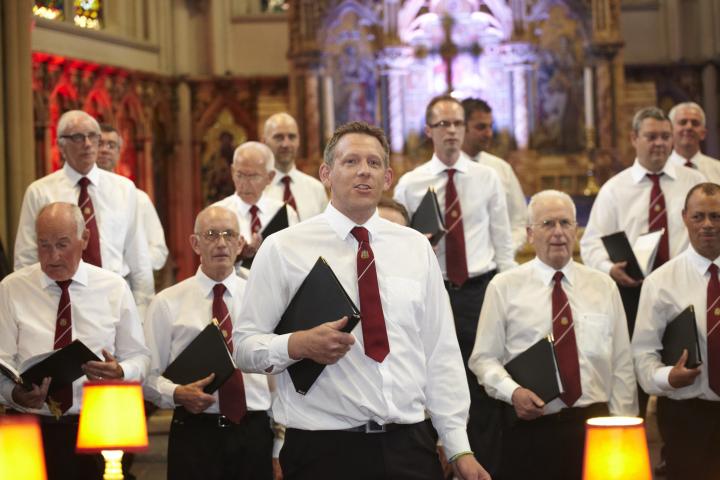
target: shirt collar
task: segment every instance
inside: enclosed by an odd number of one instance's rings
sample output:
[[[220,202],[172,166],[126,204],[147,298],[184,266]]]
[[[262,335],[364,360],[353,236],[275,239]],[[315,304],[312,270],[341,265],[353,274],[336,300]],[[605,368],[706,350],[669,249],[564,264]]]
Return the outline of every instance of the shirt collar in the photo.
[[[282,184],[282,179],[287,176],[291,178],[291,183],[296,181],[297,170],[294,164],[287,173],[282,172],[276,168],[275,171],[274,183],[279,185]]]
[[[694,249],[692,245],[688,245],[688,247],[685,253],[687,255],[691,265],[696,269],[701,276],[705,275],[711,263],[714,263],[720,267],[720,256],[712,261],[701,255]]]
[[[631,168],[631,174],[633,182],[637,184],[645,178],[647,174],[651,174],[654,172],[651,172],[641,165],[640,164],[638,159],[636,158]],[[661,172],[671,179],[675,180],[676,176],[676,164],[668,160],[665,164]]]
[[[335,208],[331,200],[326,208],[324,215],[328,222],[331,228],[338,236],[343,241],[347,239],[351,231],[357,224]],[[359,225],[367,229],[369,233],[369,238],[371,242],[378,230],[380,223],[380,218],[376,208],[372,216],[363,224]]]
[[[238,209],[243,215],[247,215],[252,205],[247,203],[242,200],[240,196],[235,193],[234,192],[233,197],[238,207]],[[262,193],[258,201],[254,204],[258,207],[259,213],[263,213],[268,212],[269,208],[267,204],[267,200],[264,193]]]
[[[701,156],[701,152],[698,150],[695,155],[689,159],[687,159],[678,153],[674,150],[673,150],[670,157],[674,164],[680,166],[685,166],[686,161],[690,161],[695,167],[698,167]]]
[[[533,260],[533,266],[542,283],[545,285],[552,285],[554,275],[557,270],[543,262],[536,256]],[[574,260],[571,259],[560,271],[562,272],[564,276],[563,280],[572,285],[574,281]]]
[[[459,172],[466,173],[470,167],[469,166],[472,161],[468,155],[461,151],[458,159],[455,164],[451,167],[448,166],[439,159],[435,153],[429,163],[430,170],[432,175],[438,175],[443,172],[449,168],[453,168]]]
[[[99,168],[95,163],[89,172],[85,176],[75,170],[66,162],[65,162],[63,166],[63,171],[69,179],[73,185],[76,185],[79,180],[84,176],[88,178],[93,185],[97,186],[99,182]]]
[[[234,270],[221,282],[217,282],[209,277],[203,272],[201,267],[198,267],[195,278],[199,285],[204,296],[210,296],[213,292],[214,286],[218,283],[222,283],[225,287],[227,292],[232,296],[236,290],[237,280],[237,276]]]
[[[88,286],[88,279],[87,266],[84,261],[80,260],[79,264],[77,269],[72,277],[72,281],[80,284],[84,286]],[[56,281],[47,276],[41,269],[41,285],[43,289],[45,289],[52,285],[57,285]]]

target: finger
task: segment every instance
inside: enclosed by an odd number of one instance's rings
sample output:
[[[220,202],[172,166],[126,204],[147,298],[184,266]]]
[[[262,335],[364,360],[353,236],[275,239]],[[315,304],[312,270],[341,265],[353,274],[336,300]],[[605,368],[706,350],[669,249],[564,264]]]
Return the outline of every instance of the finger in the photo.
[[[106,362],[112,362],[116,361],[112,354],[110,354],[107,350],[103,349],[102,352],[102,354]]]
[[[348,321],[348,318],[349,317],[345,316],[335,321],[329,322],[328,321],[325,325],[329,326],[331,328],[336,330],[340,330],[346,325]]]
[[[200,388],[204,387],[211,383],[214,379],[216,374],[212,373],[211,374],[204,378],[197,381],[192,384]]]
[[[349,350],[350,346],[354,344],[355,342],[355,338],[352,334],[343,332],[338,338],[338,342],[345,348],[345,351]]]
[[[539,408],[540,408],[544,407],[545,403],[544,401],[533,392],[529,391],[531,401],[532,401],[533,405]]]
[[[685,365],[687,361],[688,354],[687,349],[683,349],[683,351],[680,357],[677,362],[676,361],[675,367],[680,368],[684,368]]]

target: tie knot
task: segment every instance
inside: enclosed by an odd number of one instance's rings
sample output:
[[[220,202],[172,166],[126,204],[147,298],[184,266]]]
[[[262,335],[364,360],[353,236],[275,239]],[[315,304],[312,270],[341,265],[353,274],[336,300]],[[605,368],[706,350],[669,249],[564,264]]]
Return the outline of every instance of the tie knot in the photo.
[[[716,264],[712,263],[711,263],[707,270],[711,275],[717,275],[719,270],[718,266]]]
[[[661,173],[648,173],[647,176],[654,184],[659,185],[660,178],[663,174],[663,172],[659,172]]]
[[[78,184],[82,187],[86,187],[90,184],[90,180],[86,177],[82,177],[78,180]]]
[[[257,206],[258,205],[252,205],[249,210],[251,215],[255,216],[259,210]]]
[[[291,183],[292,179],[288,176],[286,176],[282,178],[281,181],[283,183],[287,186]]]
[[[355,237],[358,242],[362,242],[369,243],[368,229],[364,228],[365,227],[355,226],[351,231],[352,235]]]
[[[449,181],[453,181],[454,174],[456,173],[456,169],[452,168],[449,168],[445,170],[447,173]]]
[[[223,298],[222,297],[226,289],[225,285],[221,283],[217,283],[213,288],[214,295],[217,299],[217,297]]]
[[[67,279],[69,280],[57,281],[56,282],[59,287],[60,287],[63,292],[67,291],[72,281],[72,279]]]
[[[560,284],[564,276],[563,272],[559,271],[556,271],[553,277],[553,279],[556,284]]]

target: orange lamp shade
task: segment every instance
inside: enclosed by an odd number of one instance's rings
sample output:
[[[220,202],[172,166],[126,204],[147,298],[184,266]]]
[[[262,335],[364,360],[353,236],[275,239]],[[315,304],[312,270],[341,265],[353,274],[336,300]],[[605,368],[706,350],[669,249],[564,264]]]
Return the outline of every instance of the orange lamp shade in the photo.
[[[46,474],[43,447],[39,424],[36,417],[27,415],[0,416],[0,479],[9,479],[46,480]]]
[[[122,450],[128,452],[139,452],[147,450],[148,440],[142,390],[139,382],[107,381],[86,382],[83,387],[83,396],[79,422],[76,450],[79,453],[96,453],[105,450]]]
[[[583,480],[652,480],[644,422],[641,418],[633,417],[600,417],[587,420],[583,470]]]

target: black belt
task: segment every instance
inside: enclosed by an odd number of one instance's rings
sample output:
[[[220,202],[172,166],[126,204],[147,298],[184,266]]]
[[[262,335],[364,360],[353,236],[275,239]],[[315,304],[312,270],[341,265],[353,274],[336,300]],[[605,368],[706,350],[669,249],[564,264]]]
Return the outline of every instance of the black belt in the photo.
[[[366,433],[370,434],[381,433],[385,433],[399,430],[405,428],[420,425],[425,422],[421,422],[410,424],[400,424],[394,423],[380,424],[371,420],[364,424],[346,429],[338,430],[343,432]]]
[[[494,269],[483,274],[473,277],[468,278],[462,285],[457,285],[447,280],[444,281],[446,289],[455,290],[463,289],[462,288],[479,284],[489,281],[489,278],[493,276],[497,273],[497,269]]]
[[[234,423],[228,418],[221,414],[205,413],[193,414],[181,407],[175,409],[173,417],[173,423],[187,424],[194,423],[207,423],[215,425],[219,428],[225,428],[240,425]],[[248,411],[241,421],[241,424],[261,416],[267,418],[267,411]]]

